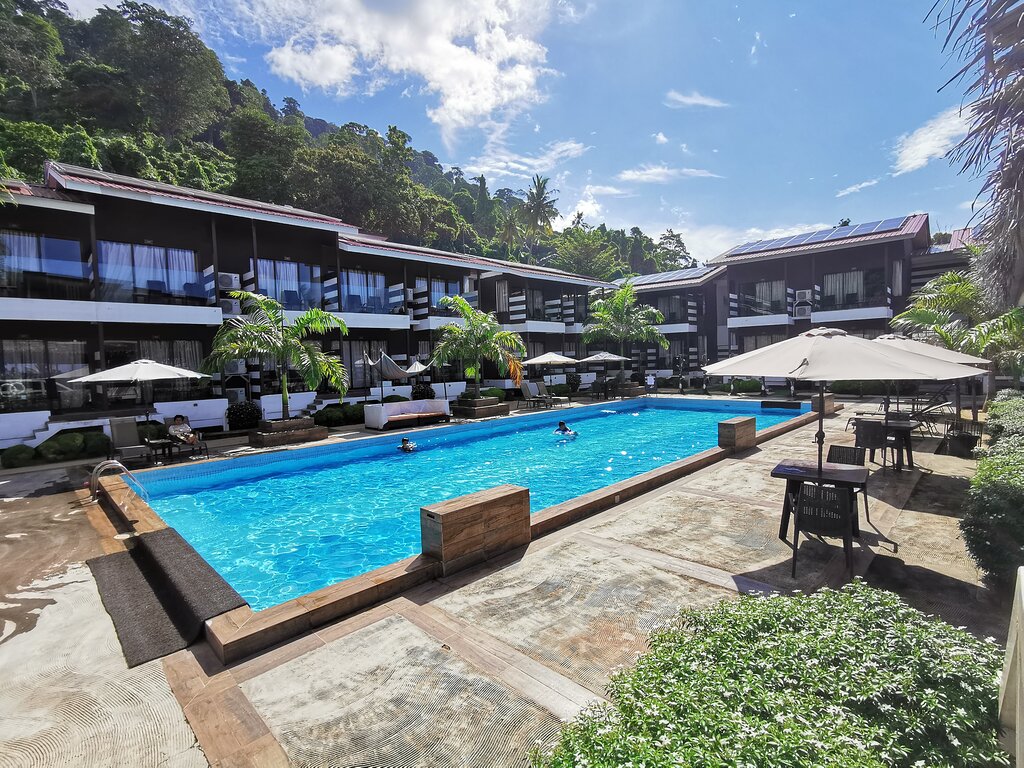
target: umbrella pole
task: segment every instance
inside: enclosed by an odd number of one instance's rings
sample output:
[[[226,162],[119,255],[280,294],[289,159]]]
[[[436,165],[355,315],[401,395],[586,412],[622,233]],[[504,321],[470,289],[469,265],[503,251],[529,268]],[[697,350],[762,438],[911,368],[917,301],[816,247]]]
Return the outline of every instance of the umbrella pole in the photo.
[[[815,437],[818,447],[818,472],[820,477],[823,467],[823,450],[825,434],[824,433],[824,407],[825,385],[825,381],[819,381],[819,390],[818,411],[819,415],[818,422],[818,430]]]

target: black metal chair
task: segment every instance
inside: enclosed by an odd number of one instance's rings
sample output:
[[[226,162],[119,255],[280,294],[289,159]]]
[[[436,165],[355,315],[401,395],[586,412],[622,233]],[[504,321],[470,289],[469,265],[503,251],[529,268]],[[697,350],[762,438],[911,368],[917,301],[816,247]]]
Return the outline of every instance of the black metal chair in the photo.
[[[864,447],[832,445],[830,444],[826,460],[830,463],[837,463],[850,465],[865,466],[866,462],[866,451]],[[864,500],[866,521],[870,524],[870,518],[868,506],[868,501],[867,484],[862,487],[852,489],[854,493],[862,493]]]
[[[982,439],[984,431],[984,423],[972,421],[957,418],[952,420],[948,425],[943,440],[943,449],[949,455],[965,458],[970,458],[975,448]]]
[[[869,461],[875,461],[875,451],[881,448],[883,472],[886,468],[887,450],[891,450],[893,454],[893,464],[896,462],[895,454],[896,448],[895,439],[889,436],[884,423],[870,420],[860,419],[855,422],[855,446],[869,450]]]
[[[799,546],[800,533],[842,538],[848,574],[852,579],[853,573],[853,560],[852,541],[853,535],[852,514],[849,495],[845,489],[817,485],[810,483],[803,483],[793,505],[794,511],[794,533],[792,567],[792,577],[796,578],[796,568]]]

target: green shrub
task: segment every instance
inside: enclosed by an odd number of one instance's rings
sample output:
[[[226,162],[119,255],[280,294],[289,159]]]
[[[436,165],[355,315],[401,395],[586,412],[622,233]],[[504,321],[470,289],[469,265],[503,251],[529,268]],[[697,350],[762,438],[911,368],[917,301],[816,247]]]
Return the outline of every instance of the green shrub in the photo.
[[[138,432],[141,439],[143,440],[166,439],[168,434],[166,425],[152,422],[148,422],[138,424]]]
[[[733,379],[732,384],[732,391],[740,394],[759,393],[763,390],[760,379]]]
[[[385,397],[383,400],[384,403],[403,402],[407,402],[411,399],[394,393]]]
[[[108,456],[110,453],[111,440],[107,435],[99,431],[83,432],[83,454],[88,457]]]
[[[436,399],[436,395],[434,390],[429,382],[418,382],[412,386],[412,400]]]
[[[655,386],[658,388],[668,388],[670,385],[670,379],[663,377],[656,377],[655,382]]]
[[[968,551],[984,574],[987,581],[997,588],[1008,589],[1014,585],[1017,567],[1024,565],[1024,398],[1000,394],[990,406],[988,423],[993,442],[980,460],[969,491],[964,515],[959,524]]]
[[[908,381],[900,382],[891,382],[864,380],[839,380],[831,383],[828,390],[834,394],[848,396],[883,396],[887,394],[896,395],[910,395],[916,393],[918,388],[917,383]]]
[[[506,394],[503,389],[495,387],[481,389],[481,396],[486,397],[496,397],[500,401],[505,401]]]
[[[559,740],[549,754],[533,753],[533,765],[548,768],[634,766],[849,766],[1009,766],[1009,758],[998,746],[997,700],[1002,649],[909,607],[895,594],[869,587],[859,580],[837,591],[826,588],[809,595],[746,597],[683,613],[676,623],[652,635],[649,651],[631,668],[614,674],[607,688],[611,704],[591,708],[564,727]]]
[[[314,414],[313,418],[315,424],[319,426],[332,427],[340,426],[346,423],[345,418],[344,406],[340,404],[329,404]]]
[[[358,403],[348,403],[343,406],[343,410],[344,424],[359,424],[364,423],[364,402]]]
[[[33,464],[36,459],[36,452],[33,447],[22,444],[17,444],[6,449],[0,456],[0,464],[4,468],[15,468],[27,466]]]
[[[574,372],[566,373],[566,383],[572,392],[577,392],[581,386],[582,380],[580,374]]]
[[[565,384],[558,384],[550,386],[549,393],[558,397],[568,397],[571,393],[571,389],[569,385]]]
[[[226,410],[226,419],[230,430],[239,430],[254,429],[258,424],[259,420],[263,418],[263,414],[261,406],[257,403],[252,401],[239,401],[228,406]]]
[[[62,432],[46,440],[35,449],[38,456],[48,462],[57,462],[79,458],[83,455],[85,442],[84,435],[78,432]]]

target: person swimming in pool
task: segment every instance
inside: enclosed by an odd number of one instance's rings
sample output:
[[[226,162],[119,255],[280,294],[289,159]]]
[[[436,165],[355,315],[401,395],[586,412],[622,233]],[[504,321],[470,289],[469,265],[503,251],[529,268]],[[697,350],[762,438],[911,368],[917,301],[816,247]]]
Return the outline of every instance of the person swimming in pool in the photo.
[[[409,437],[403,437],[400,444],[397,448],[398,450],[406,453],[410,453],[414,452],[416,448],[416,444],[410,441]]]
[[[579,434],[567,426],[566,422],[560,421],[554,433],[564,436],[576,437]]]

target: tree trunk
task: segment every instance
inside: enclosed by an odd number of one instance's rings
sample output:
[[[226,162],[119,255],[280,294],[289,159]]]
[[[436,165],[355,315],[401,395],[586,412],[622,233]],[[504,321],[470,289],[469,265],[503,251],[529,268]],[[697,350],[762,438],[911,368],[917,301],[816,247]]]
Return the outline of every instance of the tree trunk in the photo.
[[[479,360],[475,362],[473,383],[474,393],[473,393],[475,398],[480,398],[480,367],[481,363]]]
[[[286,420],[290,418],[290,415],[288,401],[288,380],[287,365],[283,365],[280,369],[281,392],[282,406],[282,419]]]

